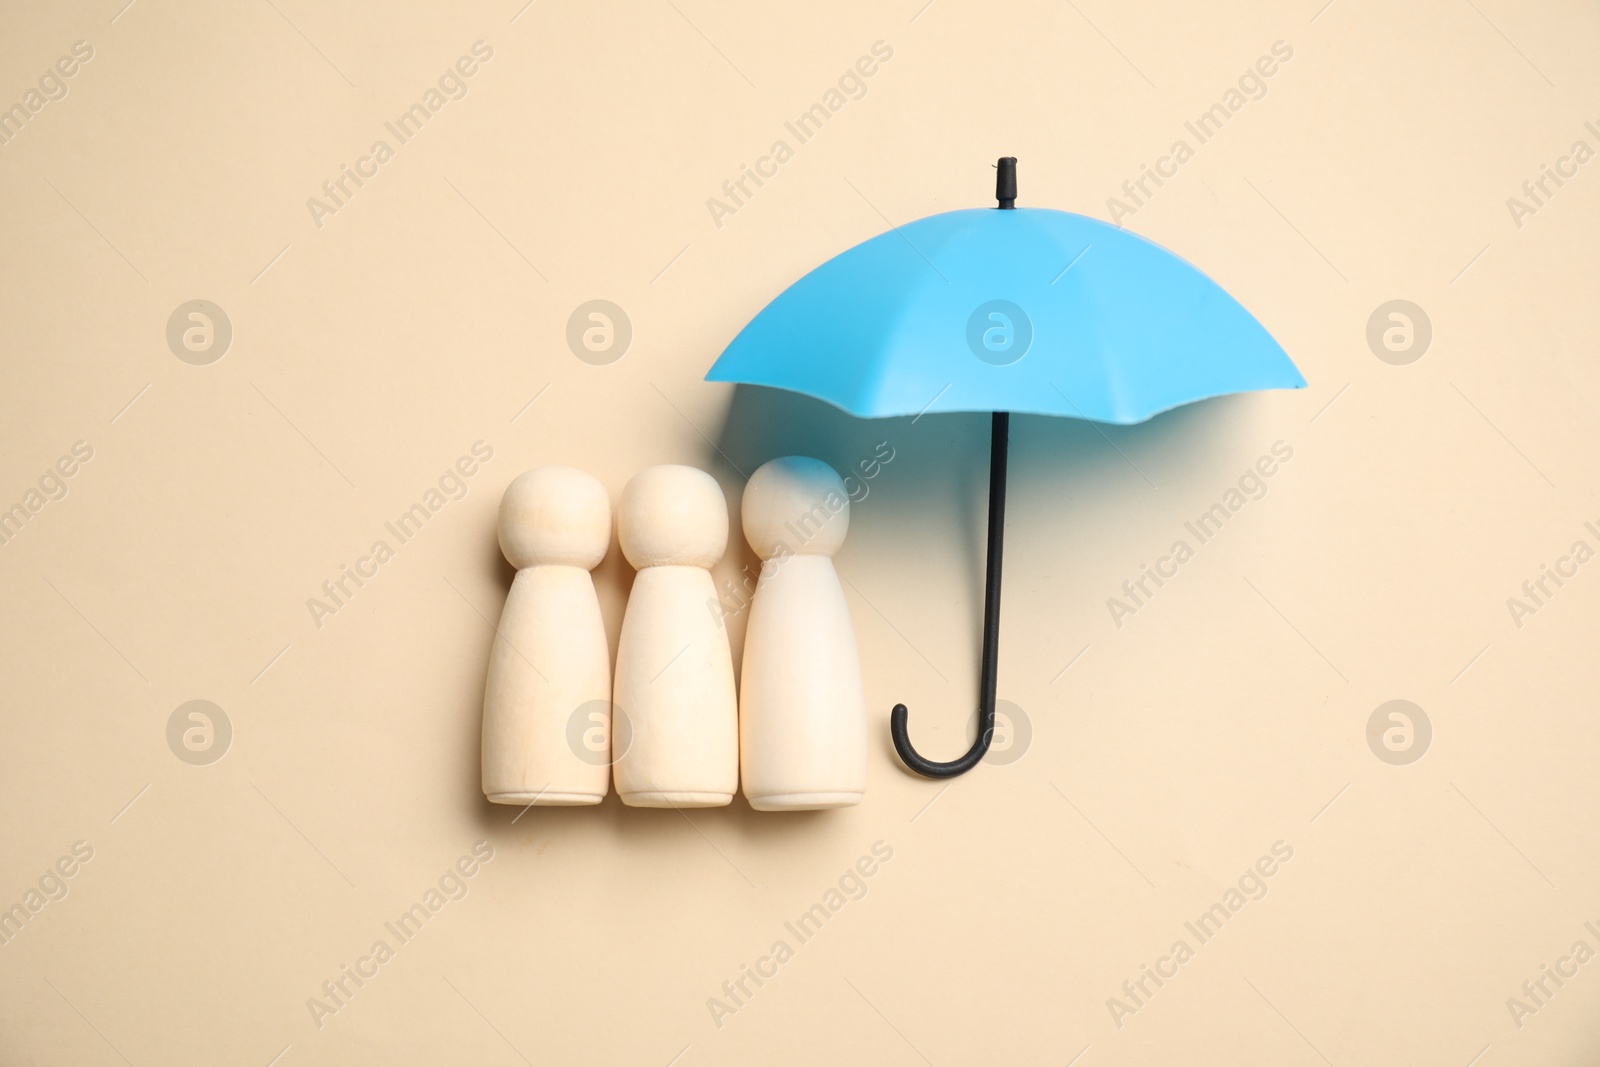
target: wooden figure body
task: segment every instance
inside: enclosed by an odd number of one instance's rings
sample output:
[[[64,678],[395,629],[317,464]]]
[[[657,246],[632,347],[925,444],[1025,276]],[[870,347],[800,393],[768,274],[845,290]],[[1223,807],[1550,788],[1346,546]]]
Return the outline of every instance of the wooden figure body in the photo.
[[[625,487],[618,510],[619,542],[629,562],[638,570],[628,602],[617,653],[615,682],[614,779],[623,803],[638,807],[709,807],[729,804],[739,784],[738,709],[728,637],[719,617],[708,608],[718,600],[709,568],[725,554],[729,527],[726,501],[716,481],[706,472],[686,466],[664,465],[641,471]]]
[[[590,571],[602,560],[610,543],[610,502],[604,487],[589,474],[569,467],[542,467],[523,473],[508,486],[499,509],[498,534],[503,554],[518,570],[506,602],[488,666],[483,715],[482,756],[483,791],[491,802],[506,804],[573,805],[598,804],[607,792],[610,773],[611,674],[607,639]]]
[[[832,559],[848,531],[849,501],[844,483],[828,465],[808,457],[786,457],[770,461],[755,472],[746,487],[741,508],[745,537],[764,563],[750,610],[741,677],[740,744],[743,791],[756,810],[799,810],[838,807],[860,803],[867,779],[867,724],[858,650],[847,604]]]

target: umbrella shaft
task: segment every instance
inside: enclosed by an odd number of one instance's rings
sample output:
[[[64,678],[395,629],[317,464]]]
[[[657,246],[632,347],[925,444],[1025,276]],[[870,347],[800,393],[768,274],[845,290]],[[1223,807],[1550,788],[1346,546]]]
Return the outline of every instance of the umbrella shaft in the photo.
[[[1009,412],[995,412],[992,417],[987,556],[980,693],[979,742],[986,751],[993,728],[997,682],[1001,584],[1009,431]]]

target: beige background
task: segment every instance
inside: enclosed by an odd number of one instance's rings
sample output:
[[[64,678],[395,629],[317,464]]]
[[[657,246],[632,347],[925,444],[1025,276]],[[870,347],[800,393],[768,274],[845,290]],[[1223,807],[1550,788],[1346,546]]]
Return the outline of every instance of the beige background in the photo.
[[[0,152],[3,247],[0,503],[9,508],[80,439],[94,455],[0,552],[3,597],[0,908],[18,904],[80,840],[94,855],[0,952],[0,1057],[7,1063],[859,1063],[1579,1065],[1600,1058],[1600,963],[1590,962],[1519,1026],[1506,1002],[1600,925],[1595,644],[1600,564],[1588,564],[1518,628],[1505,602],[1599,523],[1593,302],[1600,163],[1589,163],[1519,228],[1505,202],[1600,122],[1593,5],[1492,0],[1171,3],[831,4],[781,11],[708,0],[407,6],[117,1],[7,7],[0,39],[0,103],[10,106],[81,39],[95,54]],[[617,491],[642,466],[677,461],[710,469],[736,508],[744,476],[769,457],[802,451],[847,468],[886,440],[896,454],[855,510],[839,564],[860,639],[875,748],[866,803],[813,817],[711,812],[497,810],[477,792],[478,714],[491,630],[511,578],[492,535],[500,490],[528,466],[573,463]],[[1022,202],[1095,214],[1280,39],[1294,58],[1126,224],[1207,270],[1283,341],[1311,388],[1207,403],[1128,429],[1025,417],[1014,422],[1001,692],[1032,724],[1031,748],[944,787],[904,773],[886,743],[888,707],[906,700],[919,746],[946,758],[966,744],[976,683],[987,424],[980,415],[862,423],[811,402],[704,384],[700,376],[742,323],[809,267],[892,224],[990,200],[994,156],[1020,156]],[[305,604],[480,439],[495,458],[320,630]],[[1278,440],[1295,450],[1268,486],[1120,629],[1105,605]],[[894,58],[736,214],[716,225],[705,203],[881,39]],[[305,204],[480,39],[494,57],[320,229]],[[495,856],[320,1029],[307,1006],[481,840]],[[567,350],[567,316],[594,297],[622,305],[635,334],[621,361],[593,367]],[[235,334],[220,362],[189,366],[165,344],[168,315],[194,298],[222,307]],[[167,719],[191,698],[223,707],[235,734],[221,761],[192,767],[167,748]],[[1422,306],[1435,334],[1423,359],[1393,367],[1367,347],[1368,316],[1396,297]],[[1390,766],[1368,748],[1367,719],[1391,698],[1419,704],[1434,730],[1423,759]],[[1208,945],[1184,929],[1280,840],[1294,855]],[[805,945],[785,929],[880,840],[894,857]],[[1119,1028],[1107,1003],[1182,937],[1196,954]],[[796,954],[720,1027],[706,1003],[784,939]],[[615,551],[596,576],[614,641],[632,574]],[[737,550],[716,571],[731,580],[751,558]]]

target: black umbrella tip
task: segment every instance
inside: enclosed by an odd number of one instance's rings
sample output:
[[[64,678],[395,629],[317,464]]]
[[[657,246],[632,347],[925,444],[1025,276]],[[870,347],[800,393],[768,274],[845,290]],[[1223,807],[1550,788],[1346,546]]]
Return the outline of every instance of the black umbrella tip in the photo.
[[[996,197],[999,209],[1014,209],[1017,195],[1016,158],[1008,156],[999,158],[997,165]]]

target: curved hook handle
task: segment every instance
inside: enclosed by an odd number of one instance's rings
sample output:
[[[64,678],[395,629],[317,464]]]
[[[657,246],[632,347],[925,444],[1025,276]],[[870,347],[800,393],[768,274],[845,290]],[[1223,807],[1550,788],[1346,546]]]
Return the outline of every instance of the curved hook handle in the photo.
[[[908,708],[903,704],[894,705],[891,715],[891,735],[896,751],[909,769],[928,778],[952,778],[971,770],[988,752],[993,738],[997,679],[999,622],[1009,417],[1007,412],[995,412],[992,419],[990,488],[984,622],[979,705],[979,727],[977,739],[967,753],[950,762],[929,761],[914,750],[908,734]]]
[[[908,768],[921,775],[935,779],[952,778],[965,773],[977,765],[987,753],[991,745],[994,725],[992,703],[986,713],[980,710],[980,731],[977,739],[967,753],[952,761],[938,762],[926,759],[914,750],[908,734],[908,710],[905,704],[896,704],[891,713],[891,736],[897,752]]]

